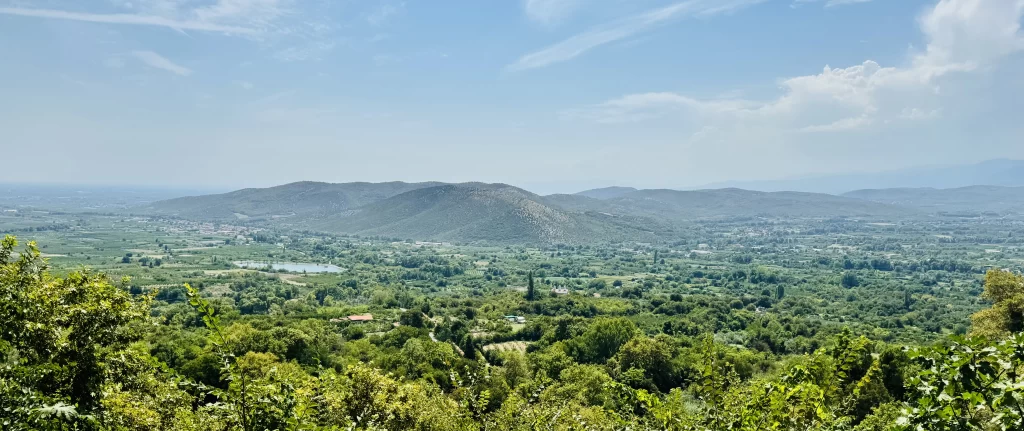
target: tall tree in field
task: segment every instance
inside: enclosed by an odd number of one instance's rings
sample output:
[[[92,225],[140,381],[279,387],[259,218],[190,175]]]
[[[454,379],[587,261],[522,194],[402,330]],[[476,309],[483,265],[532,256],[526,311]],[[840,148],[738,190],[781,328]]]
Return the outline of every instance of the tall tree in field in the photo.
[[[533,272],[531,270],[528,274],[528,282],[526,299],[529,301],[532,301],[536,299],[536,295],[533,276]]]

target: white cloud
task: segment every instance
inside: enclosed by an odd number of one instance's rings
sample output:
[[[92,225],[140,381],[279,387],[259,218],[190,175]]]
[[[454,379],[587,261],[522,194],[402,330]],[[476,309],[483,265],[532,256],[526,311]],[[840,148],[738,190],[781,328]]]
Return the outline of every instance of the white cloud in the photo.
[[[180,32],[191,31],[211,32],[244,37],[258,43],[275,58],[284,61],[295,61],[318,58],[338,42],[337,23],[332,20],[337,4],[328,0],[142,0],[131,2],[116,2],[104,9],[80,10],[81,4],[74,0],[53,0],[54,9],[33,9],[17,7],[0,7],[0,15],[8,15],[89,22],[116,25],[130,25],[169,28]],[[125,13],[95,13],[104,10]]]
[[[822,3],[823,1],[825,7],[828,8],[838,6],[851,5],[855,4],[868,3],[874,0],[794,0],[791,6],[793,7],[797,7],[803,4],[814,3]]]
[[[689,0],[628,17],[614,22],[600,26],[576,35],[541,50],[523,56],[506,68],[511,71],[520,71],[548,66],[552,64],[569,60],[597,47],[629,37],[652,28],[681,18],[693,16],[705,17],[732,12],[767,0]]]
[[[269,28],[274,26],[279,18],[290,12],[286,7],[283,0],[219,0],[211,5],[196,8],[190,12],[200,21],[209,22],[233,22],[256,28]]]
[[[1024,12],[1024,0],[942,0],[919,18],[927,44],[926,49],[910,56],[907,66],[883,67],[871,60],[845,68],[825,67],[821,73],[784,79],[780,83],[781,94],[776,98],[764,101],[730,98],[699,99],[675,93],[647,93],[628,95],[591,106],[565,111],[564,116],[606,123],[619,123],[649,120],[669,116],[676,122],[698,130],[702,138],[713,133],[731,133],[734,140],[757,139],[758,135],[807,132],[828,133],[857,131],[901,122],[930,120],[940,116],[944,106],[956,105],[956,101],[947,99],[941,90],[944,85],[952,86],[998,63],[1007,56],[1024,50],[1024,38],[1020,31],[1020,20]]]
[[[185,67],[176,64],[164,57],[152,51],[133,51],[132,54],[134,56],[145,64],[151,67],[163,70],[182,76],[188,76],[192,74],[191,70]]]
[[[235,81],[236,84],[240,87],[245,90],[250,90],[254,88],[254,84],[248,81]]]
[[[828,124],[806,126],[797,130],[800,132],[810,133],[819,132],[831,132],[855,130],[871,124],[873,120],[865,116],[861,116],[859,117],[843,118]]]
[[[935,118],[939,116],[942,110],[938,108],[930,110],[925,110],[918,108],[907,108],[904,108],[900,114],[899,118],[907,120],[925,120]]]
[[[524,0],[523,5],[527,17],[534,21],[547,25],[556,23],[564,19],[583,4],[583,0]]]
[[[988,63],[1017,51],[1024,50],[1024,35],[1020,34],[1021,18],[1024,13],[1024,0],[941,0],[932,10],[922,16],[920,20],[921,29],[929,41],[927,49],[915,58],[915,67],[940,71],[944,68],[969,69]]]
[[[824,6],[829,7],[854,4],[865,3],[872,1],[873,0],[828,0]]]
[[[127,14],[103,14],[85,13],[45,9],[32,9],[12,7],[0,7],[0,14],[55,19],[81,21],[99,23],[150,26],[165,27],[177,30],[189,30],[228,33],[229,34],[255,34],[256,30],[250,28],[221,24],[199,20],[177,20],[159,16]]]
[[[384,2],[367,14],[365,18],[370,25],[377,26],[383,25],[385,23],[394,16],[402,12],[405,8],[405,2],[397,3]]]

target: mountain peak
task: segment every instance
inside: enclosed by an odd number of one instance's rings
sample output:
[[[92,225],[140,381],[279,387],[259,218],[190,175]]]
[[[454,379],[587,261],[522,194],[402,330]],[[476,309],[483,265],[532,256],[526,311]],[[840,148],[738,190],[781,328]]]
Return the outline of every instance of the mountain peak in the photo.
[[[632,187],[611,186],[611,187],[598,188],[582,191],[575,194],[576,195],[588,197],[596,199],[604,200],[622,196],[637,191],[637,189]]]

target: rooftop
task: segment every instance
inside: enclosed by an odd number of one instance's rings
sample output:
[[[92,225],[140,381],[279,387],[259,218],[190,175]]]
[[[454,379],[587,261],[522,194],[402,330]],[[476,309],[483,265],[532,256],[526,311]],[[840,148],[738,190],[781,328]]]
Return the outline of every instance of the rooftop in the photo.
[[[351,321],[370,321],[374,320],[372,314],[362,314],[360,315],[352,315],[348,316],[348,320]]]

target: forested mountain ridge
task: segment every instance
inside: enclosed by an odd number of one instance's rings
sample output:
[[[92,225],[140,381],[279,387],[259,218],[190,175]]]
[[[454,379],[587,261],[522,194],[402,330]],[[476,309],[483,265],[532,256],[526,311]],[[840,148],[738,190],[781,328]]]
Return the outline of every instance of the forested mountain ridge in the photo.
[[[790,192],[765,193],[736,189],[685,191],[669,190],[601,189],[596,198],[582,194],[541,196],[506,184],[463,183],[459,184],[427,183],[360,183],[334,184],[305,182],[264,189],[248,189],[221,195],[182,198],[159,202],[150,207],[154,213],[201,220],[258,222],[283,227],[341,233],[440,241],[539,244],[577,244],[616,241],[650,242],[656,236],[670,237],[672,228],[703,220],[755,217],[821,218],[838,217],[897,218],[921,215],[917,209],[853,198],[821,194]]]
[[[607,200],[609,204],[628,209],[635,214],[687,220],[716,218],[765,216],[770,217],[890,217],[913,216],[916,211],[896,206],[818,193],[790,192],[760,192],[733,188],[721,189],[686,191],[662,189],[640,190]]]
[[[638,228],[630,229],[604,222],[602,218],[568,211],[547,205],[542,197],[518,188],[502,184],[464,183],[421,188],[323,219],[303,224],[314,230],[430,240],[466,242],[484,241],[521,244],[576,244],[590,241],[634,238],[638,240],[651,240],[650,234]]]
[[[206,220],[233,221],[241,219],[261,219],[296,216],[316,218],[379,201],[408,191],[440,184],[435,182],[415,183],[394,182],[378,183],[357,182],[351,183],[331,183],[304,181],[266,188],[248,188],[222,194],[183,197],[156,202],[142,210],[151,213]]]

